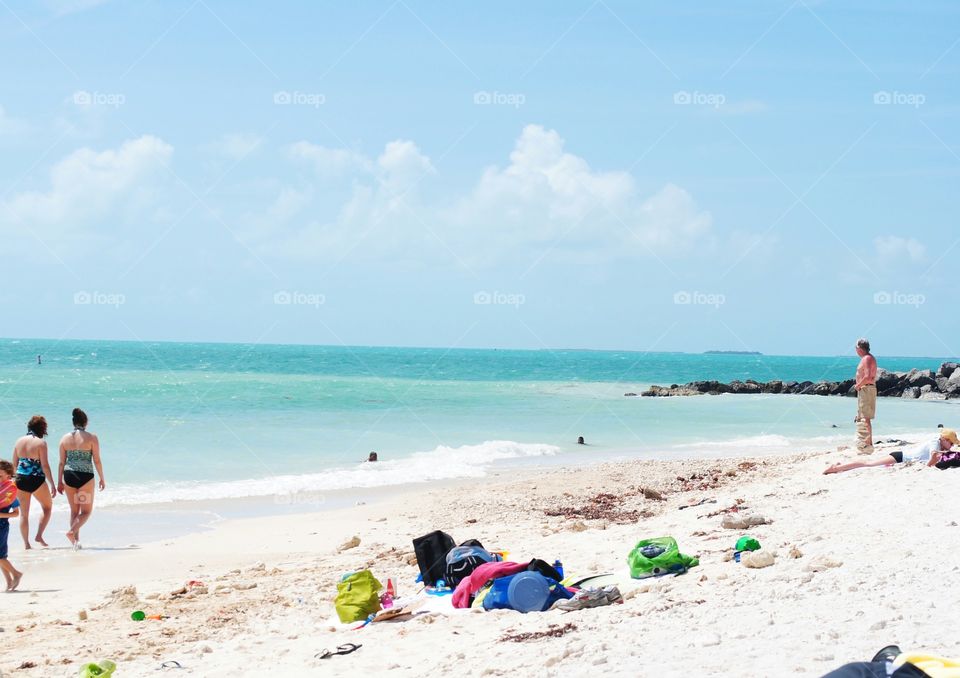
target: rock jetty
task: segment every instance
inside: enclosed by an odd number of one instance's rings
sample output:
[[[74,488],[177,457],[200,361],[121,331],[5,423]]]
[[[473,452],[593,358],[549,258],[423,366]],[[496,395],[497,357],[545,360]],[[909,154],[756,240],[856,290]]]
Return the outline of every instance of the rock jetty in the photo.
[[[777,380],[762,382],[748,379],[744,381],[735,380],[728,383],[716,381],[696,381],[681,385],[675,384],[668,386],[654,385],[639,395],[649,397],[686,396],[704,394],[715,395],[727,393],[740,394],[787,394],[856,396],[853,379],[836,382],[787,381]],[[937,371],[916,369],[905,372],[893,372],[880,368],[878,372],[876,383],[879,396],[931,400],[940,400],[960,398],[960,366],[954,362],[944,362]],[[636,393],[627,393],[628,397]]]

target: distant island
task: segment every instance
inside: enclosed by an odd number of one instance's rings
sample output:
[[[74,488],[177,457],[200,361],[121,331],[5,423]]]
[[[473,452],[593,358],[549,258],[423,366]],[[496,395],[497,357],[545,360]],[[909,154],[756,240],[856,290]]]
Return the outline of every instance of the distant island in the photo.
[[[764,355],[760,352],[756,351],[748,351],[726,350],[709,350],[704,352],[706,354],[719,354],[742,355]]]

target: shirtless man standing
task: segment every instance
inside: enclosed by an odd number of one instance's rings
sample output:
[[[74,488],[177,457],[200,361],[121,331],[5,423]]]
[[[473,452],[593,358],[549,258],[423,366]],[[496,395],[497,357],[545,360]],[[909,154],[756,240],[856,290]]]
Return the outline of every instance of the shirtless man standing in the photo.
[[[877,364],[875,359],[870,352],[870,345],[868,339],[861,338],[857,341],[856,348],[857,354],[861,359],[856,371],[855,386],[857,393],[857,414],[855,420],[857,424],[857,448],[860,454],[869,454],[873,452],[872,418],[875,418],[877,394],[876,386]]]

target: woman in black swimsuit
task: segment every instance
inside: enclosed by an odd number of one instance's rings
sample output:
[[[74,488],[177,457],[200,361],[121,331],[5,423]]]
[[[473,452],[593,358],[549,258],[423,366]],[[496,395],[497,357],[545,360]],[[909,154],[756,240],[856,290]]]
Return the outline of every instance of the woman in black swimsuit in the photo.
[[[18,499],[21,505],[20,512],[20,529],[25,549],[32,549],[29,539],[29,519],[31,499],[35,497],[41,506],[42,514],[35,540],[39,545],[48,546],[42,536],[51,516],[53,498],[57,493],[49,466],[47,444],[43,439],[47,433],[47,423],[42,416],[36,415],[28,422],[28,433],[16,441],[13,453],[13,464],[16,470],[15,480],[18,491]]]
[[[65,534],[75,549],[80,549],[79,530],[88,520],[93,510],[94,492],[94,469],[99,476],[99,490],[105,490],[105,482],[100,457],[99,441],[96,435],[86,431],[88,420],[87,416],[80,408],[75,408],[72,413],[74,431],[62,437],[59,448],[60,457],[58,491],[66,494],[70,508],[70,530]]]

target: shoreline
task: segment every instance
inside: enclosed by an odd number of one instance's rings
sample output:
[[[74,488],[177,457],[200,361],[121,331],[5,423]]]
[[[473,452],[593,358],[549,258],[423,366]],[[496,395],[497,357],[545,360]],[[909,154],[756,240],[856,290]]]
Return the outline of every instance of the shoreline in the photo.
[[[754,449],[750,445],[774,436],[684,443],[656,452],[656,457],[648,457],[647,452],[630,454],[625,447],[609,448],[590,444],[553,455],[495,460],[485,467],[483,476],[461,476],[365,487],[350,487],[320,491],[307,490],[252,496],[176,500],[135,504],[112,504],[97,506],[90,524],[84,528],[84,544],[93,548],[114,549],[143,545],[209,531],[221,522],[241,519],[306,514],[318,514],[387,501],[403,495],[452,488],[465,488],[477,483],[498,482],[503,476],[524,477],[576,467],[590,468],[609,463],[677,463],[740,458],[779,458],[826,449],[844,447],[854,433],[844,431],[807,441],[803,445],[789,444],[787,439],[766,442]],[[30,557],[40,559],[39,554],[62,555],[68,544],[60,527],[65,519],[66,505],[57,499],[46,537],[52,548],[48,550],[36,547]],[[12,559],[25,555],[17,527],[12,525],[9,544]],[[881,441],[901,436],[911,440],[923,436],[920,430],[876,438]],[[35,506],[31,514],[31,536],[35,532],[39,511]]]
[[[75,675],[78,662],[114,658],[124,675],[152,674],[162,661],[175,659],[188,668],[183,675],[233,676],[255,668],[289,674],[341,675],[388,670],[419,676],[426,669],[492,676],[546,669],[548,675],[577,675],[604,662],[642,674],[657,665],[659,675],[782,675],[802,670],[818,675],[846,661],[867,658],[888,642],[947,655],[959,653],[955,641],[938,634],[960,603],[960,593],[928,584],[937,578],[940,564],[924,556],[932,542],[947,545],[956,539],[956,522],[938,510],[954,496],[956,479],[949,472],[903,465],[821,477],[827,463],[856,454],[821,450],[770,457],[737,457],[672,461],[618,461],[411,488],[371,503],[319,512],[221,520],[211,530],[108,553],[83,550],[27,569],[22,592],[9,595],[15,641],[0,651],[0,670],[14,670],[24,662],[37,664],[17,676]],[[518,558],[563,559],[567,573],[623,572],[627,553],[637,539],[669,534],[677,538],[682,552],[700,556],[701,564],[682,577],[623,582],[625,604],[574,613],[537,613],[440,611],[393,624],[378,624],[354,633],[336,620],[332,603],[342,572],[371,567],[378,578],[392,577],[402,598],[416,592],[411,538],[442,528],[459,541],[476,537],[490,548],[507,548]],[[723,529],[711,513],[739,501],[772,522],[749,530],[777,559],[772,567],[752,571],[727,560],[739,531]],[[600,492],[615,496],[615,510],[597,519],[550,517],[545,508],[587,508]],[[500,641],[509,632],[535,631],[571,621],[577,628],[564,637],[521,643]],[[363,643],[361,652],[322,665],[313,654],[346,642]],[[662,649],[691,633],[690,647],[663,666]],[[138,623],[129,620],[132,609],[168,615],[170,619]],[[206,590],[172,596],[187,580],[203,581]],[[640,486],[664,492],[664,502],[644,498]],[[896,510],[898,496],[914,504],[910,514]],[[361,544],[342,552],[337,548],[355,535]],[[840,565],[817,570],[815,564],[831,558]],[[760,634],[766,638],[764,652],[751,641]],[[717,503],[678,510],[706,498]]]

